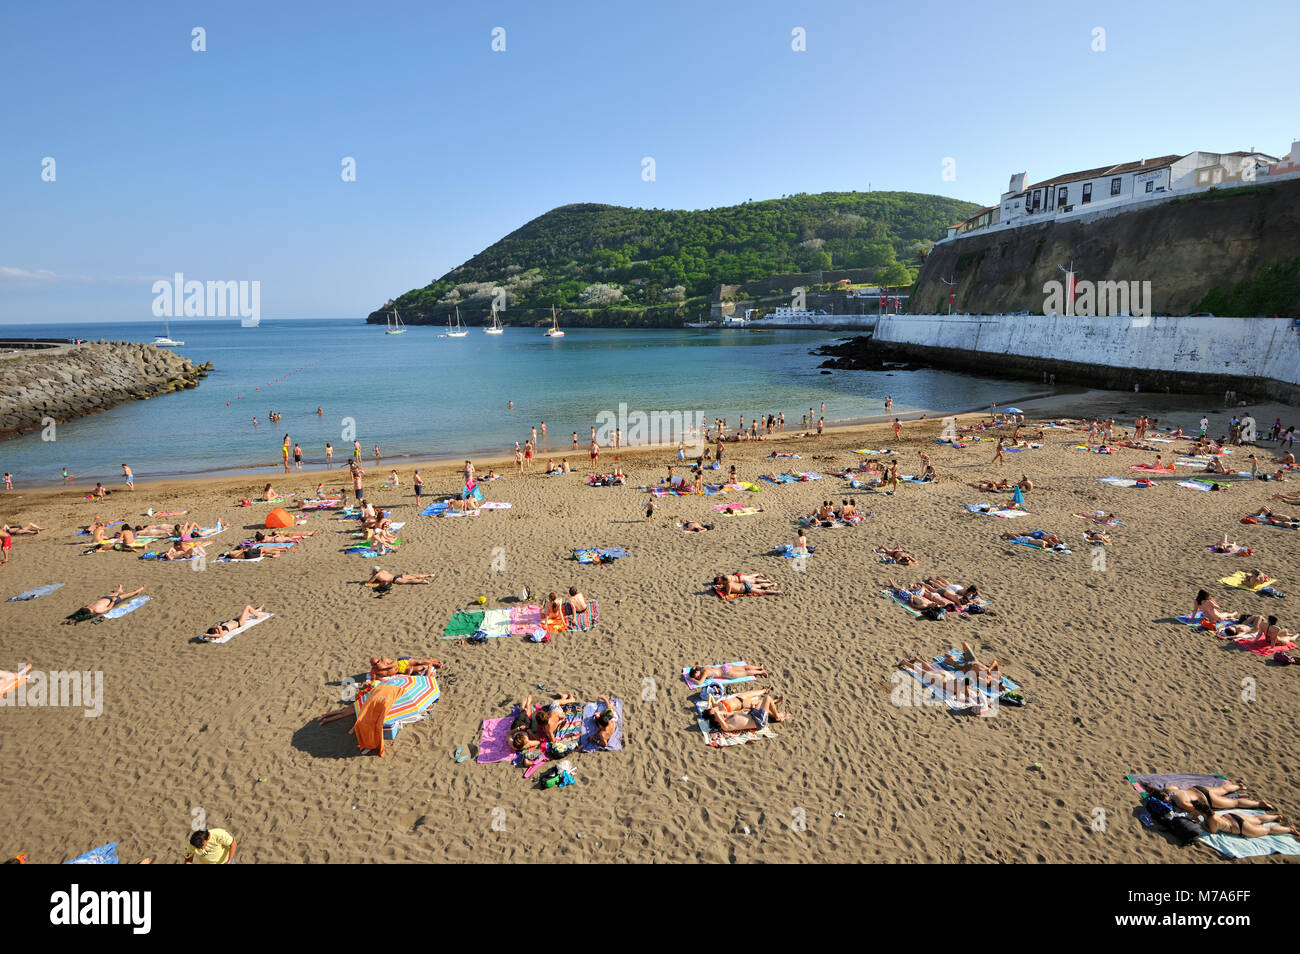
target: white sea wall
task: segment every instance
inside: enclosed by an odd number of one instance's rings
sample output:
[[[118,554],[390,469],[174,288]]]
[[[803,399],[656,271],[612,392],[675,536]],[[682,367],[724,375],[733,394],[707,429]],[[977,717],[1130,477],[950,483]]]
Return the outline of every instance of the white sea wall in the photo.
[[[1020,357],[1078,364],[1192,375],[1270,379],[1292,386],[1300,386],[1300,322],[1283,318],[1184,317],[1108,317],[932,315],[881,316],[873,334],[876,342],[1014,358]]]

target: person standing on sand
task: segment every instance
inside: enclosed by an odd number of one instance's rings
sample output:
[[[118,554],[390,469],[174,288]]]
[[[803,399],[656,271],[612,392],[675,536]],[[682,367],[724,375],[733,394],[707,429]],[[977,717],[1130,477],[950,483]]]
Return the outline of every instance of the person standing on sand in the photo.
[[[522,474],[523,470],[523,451],[517,442],[514,450],[517,473]]]
[[[363,480],[365,473],[359,462],[354,460],[349,463],[351,480],[356,501],[359,505],[363,495]]]
[[[895,441],[898,442],[901,440],[901,423],[898,418],[894,418],[892,426]]]
[[[717,438],[715,456],[718,464],[722,463],[724,451],[723,444],[723,437],[720,431]]]
[[[126,488],[130,491],[134,491],[133,471],[126,463],[121,464]]]
[[[325,446],[325,457],[327,466],[327,470],[332,469],[333,448],[331,443],[327,442]]]
[[[534,448],[531,442],[526,442],[524,448],[524,462],[526,471],[531,472],[531,463],[534,456]]]
[[[302,469],[302,450],[299,444],[295,442],[293,449],[293,456],[295,464],[295,470],[300,473]]]
[[[817,435],[819,438],[823,436],[824,419],[825,418],[819,417],[817,425]]]
[[[599,455],[599,444],[593,435],[589,450],[591,464],[594,470],[597,464]]]
[[[578,445],[578,435],[575,430],[572,434],[572,449],[576,452]]]
[[[1004,448],[1004,438],[999,438],[996,445],[995,454],[991,463],[1005,463],[1003,452]]]
[[[362,458],[362,450],[358,439],[353,441],[354,461],[360,462]]]
[[[423,489],[423,481],[420,469],[417,468],[414,472],[413,479],[414,492],[416,500],[416,506],[419,507],[421,501],[421,497]]]
[[[614,444],[614,448],[616,451],[621,449],[621,428],[616,428],[615,433]]]
[[[12,547],[12,537],[8,526],[6,524],[0,532],[0,565],[8,564],[10,554]]]
[[[290,435],[286,433],[283,438],[282,449],[283,468],[285,473],[289,473],[289,461],[291,442]]]

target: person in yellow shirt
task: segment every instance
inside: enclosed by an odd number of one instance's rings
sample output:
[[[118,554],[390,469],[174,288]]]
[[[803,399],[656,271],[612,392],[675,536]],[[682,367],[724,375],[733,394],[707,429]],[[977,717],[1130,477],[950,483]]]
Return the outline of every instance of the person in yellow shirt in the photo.
[[[236,852],[237,842],[229,832],[221,829],[206,830],[202,829],[192,833],[186,852],[184,864],[233,864]]]

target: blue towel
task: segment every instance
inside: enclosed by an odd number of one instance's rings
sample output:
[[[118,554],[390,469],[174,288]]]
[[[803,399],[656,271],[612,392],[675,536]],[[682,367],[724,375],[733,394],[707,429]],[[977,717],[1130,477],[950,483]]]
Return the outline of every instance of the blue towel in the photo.
[[[1197,840],[1228,858],[1239,858],[1263,856],[1275,853],[1289,855],[1300,855],[1300,843],[1293,835],[1270,835],[1257,838],[1249,838],[1221,833],[1211,834],[1207,832],[1198,836]],[[1215,812],[1220,815],[1229,812],[1242,815],[1263,813],[1252,809],[1228,809]]]
[[[113,608],[95,620],[97,622],[104,619],[118,619],[138,609],[152,598],[147,595],[141,595],[134,598]]]
[[[419,512],[419,515],[441,515],[450,505],[446,502],[436,502],[429,505]]]
[[[33,599],[48,595],[63,586],[63,583],[58,583],[38,587],[25,591],[16,596],[9,598],[8,601],[24,601]]]
[[[117,854],[118,842],[112,842],[87,852],[71,860],[64,862],[64,864],[120,864]]]

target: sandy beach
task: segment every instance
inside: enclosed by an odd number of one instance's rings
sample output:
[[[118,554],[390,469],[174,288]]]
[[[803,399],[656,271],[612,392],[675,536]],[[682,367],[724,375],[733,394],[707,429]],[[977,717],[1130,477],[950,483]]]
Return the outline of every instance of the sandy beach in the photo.
[[[1239,522],[1262,505],[1299,512],[1269,495],[1300,492],[1300,472],[1283,484],[1236,479],[1224,493],[1201,493],[1176,484],[1200,473],[1184,467],[1143,490],[1097,482],[1154,457],[1153,451],[1084,452],[1085,432],[1048,429],[1044,443],[991,466],[997,430],[962,449],[932,444],[940,423],[907,422],[898,443],[886,425],[830,429],[821,439],[787,434],[726,446],[720,482],[733,462],[742,481],[788,470],[817,471],[824,479],[702,497],[662,497],[648,522],[642,508],[675,456],[665,450],[620,453],[627,487],[587,487],[588,456],[554,440],[523,478],[508,460],[475,462],[506,476],[480,485],[488,499],[512,506],[457,519],[417,516],[409,462],[400,463],[401,489],[379,489],[391,466],[366,460],[368,498],[405,523],[398,552],[371,560],[343,552],[355,523],[312,512],[300,529],[317,531],[284,557],[252,564],[164,565],[115,551],[84,556],[86,538],[73,535],[95,515],[146,524],[145,510],[183,510],[201,524],[228,523],[208,553],[248,538],[270,507],[237,505],[271,480],[282,493],[346,485],[346,471],[147,483],[90,504],[71,488],[21,489],[0,496],[0,519],[46,527],[38,537],[16,536],[0,597],[61,581],[63,589],[30,602],[0,602],[0,669],[103,671],[103,715],[87,719],[80,708],[0,708],[0,855],[56,863],[113,840],[125,861],[179,862],[194,819],[238,837],[241,863],[585,861],[678,862],[1217,862],[1210,850],[1180,847],[1142,826],[1128,773],[1221,773],[1300,818],[1300,771],[1294,701],[1300,667],[1284,667],[1176,622],[1202,586],[1228,611],[1276,613],[1283,628],[1300,629],[1300,531]],[[576,785],[541,791],[510,763],[476,763],[481,724],[539,688],[623,699],[624,750],[572,756]],[[319,727],[313,717],[340,704],[343,678],[364,673],[370,655],[441,658],[443,691],[431,721],[406,726],[383,758],[361,755],[345,721]],[[791,718],[748,745],[710,748],[696,726],[682,667],[735,660],[765,664]],[[1025,689],[1031,703],[984,718],[894,702],[897,660],[940,653],[967,641]],[[485,595],[488,608],[506,607],[524,585],[534,597],[575,585],[601,606],[596,627],[537,645],[517,636],[476,645],[440,639],[450,616]],[[1226,431],[1226,410],[1211,397],[1086,392],[1023,403],[1030,420],[1114,414],[1125,429],[1141,411],[1190,430],[1208,412],[1213,436]],[[886,582],[927,576],[980,585],[992,613],[917,620],[879,593]],[[832,473],[863,462],[859,447],[893,449],[903,474],[921,472],[918,451],[929,453],[940,479],[931,485],[904,483],[894,495],[851,489]],[[870,517],[857,526],[807,531],[815,552],[802,569],[769,551],[794,539],[799,516],[852,496]],[[100,624],[60,625],[62,618],[119,583],[153,597],[136,613]],[[1008,521],[965,511],[965,504],[1010,499],[970,488],[970,480],[1031,477],[1026,517]],[[765,572],[785,595],[722,601],[705,585],[716,573]],[[210,624],[236,615],[248,602],[276,616],[221,646],[190,642]],[[439,574],[431,586],[396,587],[384,597],[359,585],[373,567]],[[1288,597],[1277,600],[1218,583],[1219,578],[1258,565]],[[1073,514],[1098,510],[1119,516],[1101,565],[1082,535],[1093,526]],[[1057,532],[1074,552],[1050,554],[999,539],[1003,530]],[[445,464],[425,468],[425,495],[460,494],[458,471]],[[576,564],[573,548],[620,546],[631,554],[605,567]],[[920,559],[917,568],[883,565],[872,550],[899,545]],[[1256,551],[1249,559],[1206,552],[1225,533]],[[569,456],[576,473],[554,478],[538,474],[547,456]],[[1294,408],[1252,406],[1262,429]],[[762,508],[759,514],[727,517],[711,508],[727,503]],[[682,533],[679,519],[714,524],[710,533]],[[1182,440],[1159,451],[1170,461],[1189,446]],[[1246,470],[1246,447],[1229,459]]]

